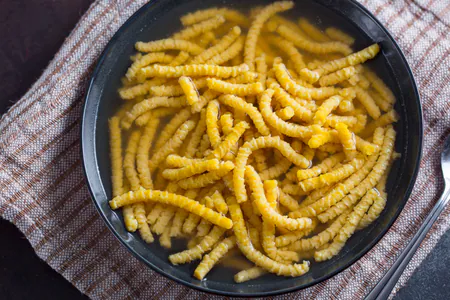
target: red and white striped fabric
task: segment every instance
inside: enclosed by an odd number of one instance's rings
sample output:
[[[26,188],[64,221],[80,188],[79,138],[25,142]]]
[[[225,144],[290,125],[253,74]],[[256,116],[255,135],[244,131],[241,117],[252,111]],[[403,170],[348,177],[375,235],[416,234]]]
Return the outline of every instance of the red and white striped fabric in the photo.
[[[81,19],[45,72],[24,97],[3,116],[0,123],[0,215],[16,224],[29,240],[39,256],[80,290],[92,298],[201,298],[215,297],[182,286],[155,273],[125,250],[108,230],[92,204],[83,175],[79,147],[79,124],[83,98],[91,72],[100,53],[112,36],[128,17],[143,5],[147,0],[97,0]],[[438,158],[443,140],[450,132],[450,2],[446,0],[362,0],[363,4],[389,29],[405,53],[418,83],[423,103],[425,127],[424,153],[418,180],[411,197],[400,217],[381,242],[359,261],[345,271],[327,281],[302,291],[282,296],[281,299],[325,299],[332,298],[349,299],[360,298],[367,294],[393,262],[397,255],[414,233],[438,197],[443,184],[439,171]],[[450,225],[449,207],[431,231],[403,275],[396,289],[403,285]]]

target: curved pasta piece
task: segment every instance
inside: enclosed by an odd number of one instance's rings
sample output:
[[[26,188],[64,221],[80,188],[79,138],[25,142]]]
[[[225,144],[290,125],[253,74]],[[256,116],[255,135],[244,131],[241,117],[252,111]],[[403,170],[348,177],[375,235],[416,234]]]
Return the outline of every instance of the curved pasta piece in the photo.
[[[288,143],[283,141],[278,137],[260,137],[245,143],[242,147],[240,147],[235,161],[236,167],[233,173],[233,186],[236,197],[239,203],[245,202],[247,198],[244,181],[245,166],[251,153],[259,149],[268,148],[275,148],[280,151],[282,155],[294,164],[302,168],[308,168],[311,162],[302,155],[297,153]]]
[[[266,198],[264,191],[263,184],[257,172],[250,166],[246,166],[245,175],[246,180],[252,192],[253,197],[256,204],[263,217],[278,227],[283,228],[290,230],[298,230],[311,227],[312,223],[311,219],[307,218],[303,218],[293,219],[287,217],[280,214],[275,210],[271,207]]]
[[[153,190],[143,190],[131,191],[120,196],[113,198],[109,203],[112,209],[116,209],[123,206],[136,203],[150,201],[173,205],[184,209],[205,219],[218,226],[229,230],[233,225],[231,220],[212,210],[207,208],[196,201],[183,196],[163,191]]]
[[[152,78],[154,79],[144,81],[144,82],[131,86],[126,87],[119,89],[119,94],[122,99],[126,100],[130,100],[135,98],[141,96],[145,95],[150,92],[152,87],[157,86],[166,82],[166,79],[162,78]]]
[[[305,79],[312,83],[316,82],[322,76],[334,72],[338,70],[349,66],[353,66],[364,63],[366,61],[373,58],[377,55],[380,50],[379,44],[373,44],[371,46],[342,58],[338,59],[322,64],[314,70],[310,70],[305,67],[299,74]]]
[[[134,212],[134,207],[131,205],[125,205],[122,211],[124,220],[125,228],[130,232],[135,232],[138,228],[138,222],[136,219]]]
[[[320,100],[325,99],[337,94],[340,90],[337,88],[331,87],[311,88],[307,88],[300,85],[295,82],[292,78],[284,64],[280,63],[281,64],[275,64],[273,68],[275,72],[275,76],[282,87],[293,96],[297,96],[309,100],[313,99]]]
[[[145,211],[145,207],[143,203],[138,203],[133,205],[134,210],[135,218],[138,224],[138,228],[141,238],[147,243],[151,243],[155,240],[152,234],[148,225]]]
[[[354,44],[355,40],[354,38],[342,31],[341,30],[334,27],[330,27],[325,29],[325,33],[332,39],[335,40],[340,41],[350,46]]]
[[[321,43],[324,42],[329,42],[330,38],[321,30],[311,23],[305,18],[301,18],[298,20],[298,24],[301,30],[307,34],[309,38],[316,41]]]
[[[112,117],[109,121],[110,147],[111,169],[112,173],[111,177],[112,187],[112,193],[113,197],[120,195],[124,192],[123,187],[123,179],[122,156],[122,138],[120,126],[120,117]]]
[[[224,94],[232,94],[243,97],[244,96],[260,94],[263,90],[263,85],[259,82],[244,84],[237,84],[226,82],[225,81],[213,78],[208,78],[207,81],[208,88]]]
[[[202,280],[206,275],[214,266],[219,260],[227,254],[227,252],[236,246],[236,240],[234,236],[232,237],[226,238],[214,247],[212,251],[208,254],[204,255],[202,260],[195,270],[194,275],[197,279]]]
[[[344,68],[330,74],[323,76],[319,79],[319,82],[320,86],[328,86],[335,85],[349,79],[357,73],[356,69],[352,66],[351,66]]]
[[[203,33],[208,32],[215,29],[224,23],[225,23],[225,18],[221,15],[217,15],[208,19],[194,24],[190,26],[185,28],[179,32],[173,35],[172,39],[179,40],[189,40],[202,34]]]
[[[263,275],[269,273],[264,269],[256,266],[245,270],[243,270],[235,274],[234,279],[236,283],[240,283],[255,279]]]
[[[151,77],[165,77],[172,78],[170,77],[191,76],[214,76],[220,78],[224,78],[235,77],[240,74],[249,71],[248,66],[244,64],[237,66],[229,67],[213,65],[203,64],[188,65],[176,66],[167,66],[159,65],[155,64],[141,69],[140,73],[146,78]]]
[[[139,144],[137,149],[136,158],[136,164],[139,177],[141,185],[146,189],[153,188],[153,184],[150,171],[148,164],[149,155],[150,149],[152,145],[153,140],[160,121],[158,118],[152,118],[147,124],[140,139],[139,140]]]
[[[337,53],[341,53],[344,55],[348,55],[352,52],[351,48],[347,45],[343,43],[334,41],[321,43],[315,42],[305,38],[300,35],[296,32],[290,28],[284,25],[280,25],[276,30],[277,33],[284,38],[290,41],[297,47],[306,51],[316,54],[323,54],[336,52]]]
[[[153,155],[149,161],[149,166],[151,173],[158,167],[160,163],[164,161],[168,155],[176,151],[181,145],[186,138],[189,133],[195,126],[195,121],[187,121],[181,125],[176,131],[172,137],[168,140],[164,147],[162,147],[157,151]]]
[[[126,113],[125,117],[121,120],[121,124],[122,128],[129,129],[136,118],[145,113],[154,109],[158,107],[164,107],[179,108],[187,105],[186,99],[183,95],[182,97],[176,97],[172,98],[166,97],[153,97],[145,100],[134,105],[132,109]]]
[[[237,244],[240,249],[247,258],[258,266],[265,269],[270,272],[285,276],[301,276],[309,270],[309,262],[304,262],[301,264],[288,265],[282,264],[272,260],[257,250],[252,247],[244,221],[241,209],[238,204],[229,202],[230,213],[235,225],[233,229],[237,242]]]
[[[317,165],[309,169],[299,169],[297,173],[297,177],[298,181],[301,181],[318,176],[321,174],[328,172],[337,164],[344,160],[345,156],[343,153],[338,153],[324,160]]]
[[[215,182],[223,177],[234,169],[235,165],[231,161],[227,161],[220,164],[219,169],[200,175],[194,176],[178,181],[178,184],[181,188],[186,189],[199,188],[204,187]]]
[[[388,167],[390,159],[394,150],[395,136],[396,134],[391,125],[386,131],[386,132],[382,147],[376,163],[373,168],[364,180],[355,188],[351,190],[347,196],[319,215],[318,216],[319,220],[324,223],[338,215],[351,206],[369,190],[373,188],[378,182]]]
[[[188,263],[194,260],[200,259],[204,253],[210,250],[218,240],[222,237],[225,231],[222,227],[214,226],[210,233],[207,234],[196,246],[191,249],[186,250],[181,252],[170,255],[169,258],[170,262],[175,265],[181,264]]]
[[[143,52],[155,52],[169,50],[178,50],[186,52],[195,55],[200,54],[204,49],[192,42],[184,40],[178,39],[180,40],[169,38],[166,39],[148,42],[137,42],[135,45],[136,50]]]
[[[140,186],[140,182],[136,168],[136,156],[139,140],[141,137],[141,131],[136,130],[131,133],[128,142],[125,152],[123,166],[125,175],[130,185],[131,190],[135,191],[139,189],[141,185]]]
[[[194,24],[213,17],[219,15],[225,16],[225,19],[229,21],[245,27],[249,26],[248,18],[237,10],[226,8],[212,8],[201,10],[191,13],[189,13],[181,17],[180,20],[184,26],[186,26]]]
[[[243,99],[239,97],[232,95],[223,95],[219,97],[219,101],[237,110],[245,112],[250,118],[253,122],[258,131],[262,134],[266,136],[270,134],[270,130],[269,129],[264,122],[264,120],[257,108],[252,105],[253,104],[248,103]]]
[[[318,249],[333,239],[339,232],[344,225],[350,212],[348,211],[343,213],[335,220],[331,224],[331,225],[324,230],[310,238],[300,239],[296,241],[285,247],[281,248],[282,249],[293,251],[306,251],[314,249]]]
[[[238,37],[234,43],[229,47],[221,53],[217,54],[208,60],[206,62],[207,65],[221,65],[239,55],[239,54],[242,50],[244,46],[244,37]]]
[[[219,169],[220,165],[218,159],[212,159],[210,160],[206,160],[196,163],[177,169],[165,169],[162,174],[164,178],[171,180],[180,180],[198,174],[208,171],[213,171]]]
[[[284,121],[280,118],[274,113],[271,105],[272,97],[274,90],[270,89],[266,89],[262,94],[259,99],[259,107],[262,115],[265,121],[273,127],[282,133],[292,137],[308,138],[311,134],[311,131],[309,127],[296,124]]]
[[[203,135],[206,131],[206,111],[204,108],[200,113],[200,119],[196,126],[186,147],[186,153],[185,151],[186,156],[192,158],[195,154],[200,143]]]
[[[218,101],[214,100],[209,102],[207,107],[206,114],[206,131],[208,135],[209,139],[210,142],[214,150],[219,144],[220,144],[221,140],[218,123],[219,119],[219,111],[220,105]]]
[[[162,52],[152,52],[154,53],[149,53],[141,57],[133,62],[133,63],[128,69],[125,76],[130,80],[132,80],[140,69],[149,65],[156,62],[161,63],[168,63],[172,61],[173,57]]]
[[[242,121],[238,123],[224,139],[221,143],[218,144],[216,148],[212,151],[210,155],[207,156],[207,158],[213,158],[222,159],[231,149],[238,141],[245,131],[247,129],[250,127],[248,123],[244,121]]]
[[[195,64],[199,64],[204,63],[213,57],[217,55],[218,55],[224,51],[240,36],[241,32],[241,30],[239,26],[234,26],[230,31],[229,33],[222,37],[218,43],[211,47],[205,50],[201,53],[193,58],[191,62],[189,63]]]
[[[159,134],[158,138],[156,141],[153,151],[155,152],[157,151],[166,144],[168,140],[172,137],[178,128],[191,117],[191,113],[189,109],[185,108],[176,114],[164,128]]]
[[[341,229],[339,233],[334,239],[332,244],[328,248],[315,252],[314,257],[316,261],[324,261],[329,259],[338,254],[345,244],[348,239],[352,236],[361,220],[364,215],[369,208],[372,204],[377,194],[374,190],[370,190],[354,208],[352,212],[348,216],[347,221]]]
[[[299,117],[298,118],[307,122],[311,121],[313,115],[310,109],[306,108],[303,104],[294,99],[283,89],[278,85],[276,84],[277,85],[273,85],[274,95],[274,99],[282,105],[282,106],[287,107],[291,107],[294,112],[295,116]]]
[[[338,107],[340,103],[343,99],[341,95],[335,95],[327,99],[320,105],[315,114],[313,120],[315,124],[319,124],[321,125],[325,123],[326,119],[330,113]]]
[[[291,9],[295,4],[291,1],[280,1],[269,5],[263,8],[255,17],[249,29],[245,43],[244,54],[244,62],[249,66],[252,71],[255,69],[254,62],[256,54],[256,47],[258,38],[261,30],[265,22],[271,17],[277,13]]]

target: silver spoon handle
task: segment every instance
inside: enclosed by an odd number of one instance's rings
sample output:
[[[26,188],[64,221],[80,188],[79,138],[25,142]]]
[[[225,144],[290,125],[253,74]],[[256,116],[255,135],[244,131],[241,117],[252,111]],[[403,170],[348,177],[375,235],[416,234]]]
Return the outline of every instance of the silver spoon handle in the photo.
[[[377,284],[371,292],[367,295],[366,300],[384,299],[388,299],[391,292],[406,267],[423,240],[430,229],[440,214],[444,209],[449,199],[450,189],[446,183],[443,193],[417,232],[389,270]]]

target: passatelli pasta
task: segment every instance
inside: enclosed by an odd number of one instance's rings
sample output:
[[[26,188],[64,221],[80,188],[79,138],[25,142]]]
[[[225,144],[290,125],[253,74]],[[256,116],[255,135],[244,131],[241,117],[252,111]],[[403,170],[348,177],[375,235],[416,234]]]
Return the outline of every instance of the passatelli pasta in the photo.
[[[368,226],[379,217],[387,203],[386,185],[390,168],[396,158],[395,145],[396,132],[393,125],[399,118],[394,108],[395,96],[386,83],[365,64],[380,52],[379,44],[368,45],[363,49],[352,49],[355,39],[339,28],[329,27],[323,30],[308,19],[290,20],[278,14],[295,7],[293,1],[279,1],[251,11],[249,18],[245,13],[228,8],[215,7],[190,13],[181,18],[183,28],[166,39],[136,42],[135,47],[138,52],[132,59],[118,92],[125,104],[109,119],[112,195],[109,203],[112,209],[122,208],[125,229],[138,232],[145,243],[157,241],[169,251],[169,260],[173,265],[197,263],[193,276],[201,281],[208,277],[208,272],[240,251],[249,261],[242,267],[238,265],[234,278],[237,283],[248,281],[268,273],[291,277],[300,276],[309,271],[311,259],[320,262],[336,256],[355,232]],[[186,239],[187,249],[180,252],[171,251],[173,238]]]

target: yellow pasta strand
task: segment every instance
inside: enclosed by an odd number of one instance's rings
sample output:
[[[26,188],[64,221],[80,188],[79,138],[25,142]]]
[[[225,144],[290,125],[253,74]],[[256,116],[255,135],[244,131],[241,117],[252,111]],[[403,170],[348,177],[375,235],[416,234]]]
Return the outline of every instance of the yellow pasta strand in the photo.
[[[148,123],[144,129],[143,133],[139,141],[137,150],[136,159],[137,170],[139,175],[140,183],[145,189],[153,188],[153,184],[150,171],[148,164],[149,154],[156,131],[158,127],[160,121],[156,118],[152,118]]]
[[[214,76],[220,78],[224,78],[235,77],[240,74],[249,71],[248,66],[244,64],[237,66],[229,67],[212,65],[202,64],[191,65],[173,66],[164,66],[155,64],[141,69],[141,74],[147,78],[150,77],[168,77],[195,76]]]
[[[187,14],[180,18],[180,20],[184,26],[186,26],[194,24],[213,17],[219,15],[225,16],[225,19],[231,22],[236,23],[247,28],[249,24],[247,17],[239,12],[239,11],[227,8],[219,8],[213,7],[215,8],[211,8],[202,10],[195,11],[197,12]]]
[[[241,30],[239,26],[235,26],[230,30],[231,31],[224,36],[223,36],[219,42],[213,46],[205,50],[201,53],[193,58],[191,62],[193,64],[200,64],[204,63],[213,57],[217,55],[218,55],[224,51],[240,36],[241,32]]]
[[[373,88],[380,94],[382,98],[390,104],[393,105],[396,101],[396,99],[393,93],[387,85],[373,72],[366,69],[365,70],[364,74],[370,83]]]
[[[343,98],[338,95],[336,95],[331,97],[324,101],[320,107],[317,110],[314,116],[313,120],[315,124],[321,124],[325,123],[326,119],[330,113],[338,107],[340,103]]]
[[[188,108],[185,108],[175,115],[160,133],[158,138],[155,143],[154,152],[158,151],[161,147],[165,145],[167,142],[174,134],[179,127],[191,117],[191,113]]]
[[[356,70],[353,66],[349,66],[349,67],[344,68],[337,71],[321,77],[319,81],[320,86],[329,86],[338,84],[344,81],[349,79],[356,74]]]
[[[197,279],[202,280],[211,269],[216,265],[219,260],[227,254],[230,250],[236,246],[236,241],[235,237],[230,237],[223,240],[218,244],[213,249],[209,254],[204,255],[202,260],[195,270],[194,275]]]
[[[213,159],[209,160],[206,160],[177,169],[165,169],[163,172],[163,177],[170,180],[180,180],[198,174],[208,171],[213,171],[219,169],[220,165],[218,159]]]
[[[345,157],[343,153],[338,153],[324,160],[319,164],[309,169],[302,169],[298,170],[297,175],[297,179],[300,181],[315,177],[320,175],[321,174],[328,172],[337,164],[342,161]]]
[[[234,279],[236,283],[242,283],[250,280],[255,279],[263,275],[268,273],[265,269],[258,267],[253,267],[239,272],[235,274]]]
[[[351,54],[343,58],[338,59],[322,64],[314,70],[304,69],[299,74],[305,79],[312,83],[317,81],[322,76],[336,71],[346,67],[353,66],[364,63],[366,61],[373,58],[377,55],[380,50],[379,44],[374,44],[360,51]]]
[[[233,127],[234,121],[233,117],[231,113],[228,112],[223,114],[222,115],[219,120],[220,124],[221,127],[224,134],[225,135],[231,134],[230,133]]]
[[[239,97],[232,95],[223,95],[219,97],[219,101],[235,109],[246,113],[250,117],[258,131],[263,135],[269,135],[270,131],[264,122],[264,120],[257,108],[251,104],[246,102],[245,100]]]
[[[331,225],[324,230],[310,238],[300,239],[281,249],[293,251],[306,251],[314,249],[318,249],[329,242],[337,235],[345,223],[347,219],[349,212],[345,212],[340,215],[337,219],[333,221]]]
[[[298,84],[294,81],[286,68],[282,63],[274,65],[275,76],[282,87],[292,95],[300,97],[309,100],[313,99],[320,100],[328,98],[338,93],[339,89],[333,87],[311,88],[306,88]]]
[[[162,147],[154,153],[149,162],[150,172],[156,169],[160,163],[164,161],[168,155],[176,151],[181,145],[186,138],[189,133],[195,126],[195,121],[187,121],[181,125],[176,131],[174,135],[168,140],[164,147]]]
[[[246,166],[245,176],[250,188],[253,192],[254,200],[257,206],[263,217],[267,219],[272,223],[281,228],[285,228],[291,230],[298,230],[310,227],[312,223],[311,224],[311,219],[307,218],[291,219],[279,214],[271,207],[267,201],[264,191],[263,184],[259,176],[254,169],[250,166]]]
[[[303,104],[294,99],[283,89],[279,86],[275,85],[274,87],[273,85],[274,95],[274,100],[278,102],[283,106],[286,107],[290,107],[294,111],[294,115],[298,117],[298,118],[307,122],[311,121],[313,115],[310,109],[306,108]]]
[[[184,92],[186,96],[187,101],[189,105],[193,105],[195,103],[199,101],[199,94],[196,86],[191,78],[186,76],[181,76],[179,79],[179,83]]]
[[[148,94],[151,90],[152,87],[155,86],[165,83],[166,80],[162,78],[152,78],[154,79],[143,81],[145,82],[141,83],[135,85],[122,88],[119,89],[119,94],[122,99],[126,100],[130,100],[135,98],[141,96]]]
[[[392,109],[392,110],[380,116],[380,118],[373,122],[368,124],[362,131],[360,135],[363,137],[367,137],[371,135],[375,130],[377,128],[386,126],[396,122],[400,119],[396,111]]]
[[[318,28],[311,23],[306,19],[301,17],[298,21],[299,26],[311,39],[321,43],[330,41],[330,38]]]
[[[211,78],[207,78],[207,84],[210,89],[217,91],[224,94],[232,94],[243,97],[244,96],[260,94],[263,90],[263,86],[260,82],[245,84],[235,84],[226,82],[222,80]]]
[[[139,232],[143,240],[147,243],[151,243],[155,240],[151,232],[147,222],[146,214],[144,205],[140,203],[138,203],[133,205],[135,217],[137,222],[138,222],[138,226]]]
[[[120,119],[117,117],[112,117],[109,121],[110,145],[111,171],[112,170],[111,180],[112,184],[112,193],[113,197],[120,195],[124,192],[123,189],[123,180],[122,157],[122,141],[120,125],[119,126]]]
[[[141,136],[141,132],[136,130],[132,132],[129,138],[127,147],[125,153],[123,165],[125,175],[130,185],[131,190],[135,191],[140,188],[140,181],[136,169],[136,156],[139,140]]]
[[[219,212],[225,215],[228,213],[228,207],[222,195],[219,191],[216,191],[211,197],[211,198],[213,201],[215,209]]]
[[[178,181],[178,184],[181,188],[186,189],[199,188],[204,187],[211,184],[220,179],[233,170],[235,166],[230,160],[226,162],[222,162],[217,170],[213,171],[200,175],[194,176]]]
[[[183,196],[167,192],[155,190],[139,190],[135,192],[131,191],[120,196],[114,198],[109,202],[112,209],[116,209],[122,206],[141,202],[152,201],[172,205],[183,208],[188,211],[201,217],[220,227],[227,229],[231,229],[232,225],[231,220],[212,210],[207,208],[196,201]]]
[[[178,40],[189,40],[202,34],[203,33],[210,31],[215,29],[221,25],[225,22],[225,18],[221,15],[218,15],[211,18],[192,25],[188,27],[173,35],[173,39]]]
[[[221,53],[217,54],[208,60],[207,59],[206,64],[211,65],[221,65],[239,55],[239,54],[242,50],[244,46],[244,37],[238,37],[234,43],[229,47]]]
[[[350,47],[343,43],[334,41],[321,43],[316,42],[306,39],[290,28],[284,25],[281,25],[276,28],[276,32],[284,38],[293,43],[297,47],[306,51],[316,54],[323,54],[336,52],[341,53],[345,55],[349,55],[352,51]]]
[[[295,4],[291,1],[279,1],[265,7],[256,15],[249,29],[245,43],[244,54],[244,62],[249,66],[252,71],[255,69],[254,62],[256,54],[256,46],[259,35],[262,28],[265,22],[271,17],[277,13],[291,9]]]
[[[233,229],[234,234],[235,234],[238,247],[247,258],[258,266],[267,270],[268,271],[279,275],[296,277],[305,274],[309,269],[309,262],[304,262],[301,264],[287,265],[276,262],[267,257],[257,250],[252,247],[248,234],[240,207],[232,198],[228,198],[227,201],[229,205],[230,214],[234,224]]]
[[[336,131],[337,129],[339,139],[340,139],[343,146],[344,150],[356,150],[356,144],[355,135],[349,130],[347,125],[343,123],[338,123],[336,126]]]
[[[214,100],[209,102],[207,107],[206,114],[206,131],[208,135],[210,143],[214,149],[220,144],[221,140],[218,123],[219,117],[219,113],[220,105],[218,101]]]
[[[191,136],[191,138],[188,143],[186,147],[186,156],[193,158],[195,154],[200,143],[203,135],[206,131],[206,111],[204,108],[200,113],[200,119],[196,127]],[[180,165],[179,167],[183,166],[184,165]]]
[[[137,42],[135,45],[136,50],[143,52],[153,52],[169,50],[178,50],[186,52],[191,54],[196,55],[202,52],[203,48],[192,42],[180,39],[176,40],[176,39],[169,38],[167,39],[160,40],[149,42]]]
[[[341,30],[334,27],[330,27],[326,29],[325,32],[331,39],[335,40],[340,41],[350,46],[354,44],[355,39]]]
[[[183,95],[182,97],[153,97],[145,100],[134,105],[132,109],[126,113],[125,117],[121,121],[121,126],[125,129],[129,129],[136,118],[145,113],[154,109],[158,107],[164,107],[179,108],[187,105],[186,99]]]
[[[274,128],[282,133],[292,137],[308,138],[311,134],[311,131],[309,127],[296,124],[295,123],[285,122],[274,113],[271,105],[272,95],[274,94],[274,90],[270,89],[266,89],[260,97],[259,100],[259,107],[262,115],[265,121]]]
[[[176,66],[181,65],[187,61],[190,57],[190,55],[189,53],[184,51],[180,51],[178,55],[168,64],[171,66]]]
[[[181,264],[188,263],[194,260],[200,259],[204,253],[210,250],[218,240],[222,237],[225,232],[225,229],[215,226],[214,226],[210,233],[203,238],[194,248],[170,255],[169,258],[170,262],[175,265]]]
[[[348,217],[347,221],[341,229],[339,233],[334,239],[332,244],[328,248],[318,251],[314,255],[315,261],[325,261],[338,254],[345,244],[348,239],[352,236],[356,229],[360,221],[365,213],[369,208],[372,204],[377,194],[372,190],[370,190],[355,207]]]
[[[129,232],[135,232],[138,228],[138,222],[136,219],[134,212],[134,207],[131,205],[125,205],[123,208],[122,212],[123,212],[124,223],[126,228]]]
[[[220,159],[224,157],[238,141],[241,137],[243,135],[244,131],[250,127],[248,123],[244,121],[242,121],[238,123],[224,139],[221,143],[219,143],[215,149],[211,153],[207,158],[215,158]]]

